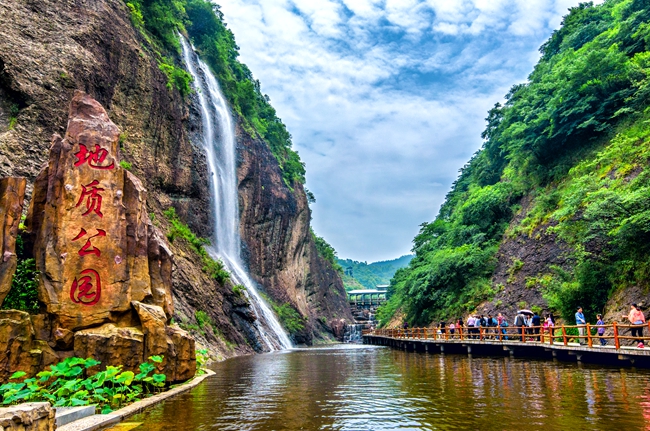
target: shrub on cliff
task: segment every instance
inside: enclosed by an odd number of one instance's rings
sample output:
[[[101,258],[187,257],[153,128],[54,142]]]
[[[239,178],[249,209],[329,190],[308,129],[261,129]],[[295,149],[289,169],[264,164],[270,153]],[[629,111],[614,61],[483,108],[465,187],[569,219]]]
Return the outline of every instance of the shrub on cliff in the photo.
[[[273,308],[279,319],[282,325],[290,334],[294,334],[303,330],[305,319],[288,303],[286,303],[281,305],[273,304]]]
[[[176,238],[181,238],[186,241],[195,252],[201,256],[203,265],[202,269],[212,278],[216,280],[222,285],[230,279],[230,273],[226,270],[222,261],[218,259],[213,259],[207,252],[203,246],[210,243],[207,239],[196,236],[187,225],[183,223],[178,217],[173,206],[164,211],[164,214],[170,222],[172,226],[167,235],[168,240],[173,243]]]
[[[317,251],[321,257],[329,262],[335,270],[341,273],[343,272],[343,268],[341,266],[338,262],[336,250],[323,238],[316,235],[314,231],[310,227],[310,231]]]

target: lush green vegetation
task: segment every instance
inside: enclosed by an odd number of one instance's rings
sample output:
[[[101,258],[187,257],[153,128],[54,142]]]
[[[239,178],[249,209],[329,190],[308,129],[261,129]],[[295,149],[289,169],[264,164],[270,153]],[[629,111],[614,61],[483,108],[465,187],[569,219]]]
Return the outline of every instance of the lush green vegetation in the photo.
[[[180,51],[179,32],[189,35],[198,51],[217,77],[224,93],[228,99],[233,110],[241,118],[244,129],[253,136],[258,136],[266,141],[282,169],[285,183],[291,187],[295,181],[305,183],[305,168],[297,153],[291,149],[291,136],[269,102],[269,97],[262,93],[259,81],[255,79],[248,67],[238,60],[239,48],[236,44],[233,33],[227,28],[218,5],[214,4],[208,0],[133,0],[127,3],[131,11],[132,21],[135,27],[140,29],[148,40],[163,51],[176,56]],[[177,88],[183,94],[189,94],[191,77],[166,56],[158,55],[160,67],[168,78],[168,86]]]
[[[39,310],[38,292],[39,274],[36,268],[35,259],[30,257],[26,254],[24,243],[22,235],[24,229],[21,223],[20,233],[17,238],[16,243],[17,266],[16,271],[12,280],[11,288],[2,305],[2,309],[13,309],[25,311],[31,314],[37,314]]]
[[[415,256],[408,268],[397,271],[390,285],[391,298],[380,314],[385,320],[400,307],[411,324],[427,324],[437,317],[456,316],[493,297],[496,289],[490,282],[498,246],[524,195],[534,195],[533,207],[519,228],[507,233],[514,235],[533,235],[537,227],[552,225],[551,230],[574,247],[572,272],[549,267],[549,274],[540,274],[540,285],[551,307],[566,316],[578,303],[584,307],[587,317],[593,319],[613,290],[634,284],[648,286],[650,223],[647,168],[650,149],[648,142],[650,49],[650,6],[644,0],[608,0],[598,7],[585,2],[570,10],[562,25],[540,49],[542,56],[525,84],[515,85],[507,95],[505,105],[497,104],[488,114],[483,146],[463,168],[434,222],[423,224],[414,241]]]
[[[310,231],[319,255],[330,263],[334,269],[340,272],[344,272],[342,268],[338,263],[337,254],[336,250],[323,238],[316,235],[314,231],[310,227]]]
[[[304,328],[305,319],[295,310],[291,304],[287,303],[279,305],[272,303],[273,309],[277,315],[283,327],[291,334],[293,334],[302,331]]]
[[[21,370],[11,376],[8,382],[0,386],[0,396],[4,405],[43,401],[50,402],[54,407],[73,406],[96,404],[99,411],[104,414],[159,391],[166,386],[166,375],[156,372],[155,364],[163,362],[162,356],[150,356],[149,361],[141,364],[137,374],[131,371],[122,371],[122,366],[107,366],[105,370],[90,375],[89,369],[97,367],[101,363],[92,358],[83,359],[74,357],[68,358],[44,371],[39,372],[36,377],[24,379],[27,374]]]
[[[263,298],[271,307],[277,315],[280,322],[289,334],[294,334],[303,330],[304,328],[304,324],[307,319],[306,317],[303,318],[300,314],[290,303],[278,304],[270,298],[267,294],[260,292],[260,294]]]
[[[205,372],[204,368],[210,360],[209,353],[208,349],[197,349],[196,352],[196,363],[197,375],[201,375],[206,373]]]
[[[225,268],[221,260],[213,259],[207,252],[203,246],[209,244],[208,240],[203,238],[197,237],[190,229],[187,225],[181,222],[176,213],[174,208],[171,207],[164,211],[164,214],[170,222],[172,226],[167,235],[168,240],[173,243],[176,238],[181,238],[186,241],[195,252],[200,255],[203,265],[203,270],[212,278],[223,284],[230,279],[230,274]]]
[[[10,109],[10,115],[8,129],[10,130],[14,128],[17,122],[17,117],[20,110],[18,105],[16,104],[11,104]]]
[[[344,272],[341,276],[345,290],[347,291],[354,290],[359,290],[366,289],[366,286],[363,285],[357,280],[353,277]]]
[[[360,262],[349,259],[338,259],[338,264],[343,268],[345,276],[344,283],[346,290],[358,289],[360,288],[373,289],[378,285],[388,285],[397,270],[406,267],[409,263],[413,256],[411,255],[406,255],[399,258],[387,261],[380,261],[368,264],[367,262]]]

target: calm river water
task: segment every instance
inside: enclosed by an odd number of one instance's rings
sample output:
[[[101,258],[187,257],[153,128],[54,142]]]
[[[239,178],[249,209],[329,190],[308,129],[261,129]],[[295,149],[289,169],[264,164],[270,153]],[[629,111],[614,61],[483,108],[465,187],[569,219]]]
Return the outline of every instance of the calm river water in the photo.
[[[286,352],[236,358],[214,365],[216,375],[188,393],[132,418],[128,422],[143,422],[133,431],[188,430],[439,430],[464,429],[480,431],[493,430],[623,430],[650,429],[650,372],[639,370],[588,367],[571,364],[504,358],[469,358],[465,356],[409,353],[373,346],[346,345],[337,347],[301,349]]]

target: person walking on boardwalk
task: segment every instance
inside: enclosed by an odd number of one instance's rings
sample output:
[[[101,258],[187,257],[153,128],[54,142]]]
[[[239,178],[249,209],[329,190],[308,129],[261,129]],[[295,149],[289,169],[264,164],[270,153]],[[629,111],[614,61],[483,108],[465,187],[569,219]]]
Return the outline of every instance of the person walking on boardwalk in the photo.
[[[487,325],[489,329],[488,332],[490,334],[490,338],[495,338],[492,336],[497,334],[497,333],[496,329],[493,329],[497,327],[497,323],[496,321],[491,314],[488,314],[487,321]]]
[[[540,336],[539,338],[541,322],[541,318],[537,312],[536,311],[531,320],[531,322],[533,329],[533,333],[535,334],[535,338],[533,338],[537,341],[540,341]]]
[[[408,330],[409,326],[407,321],[405,321],[403,322],[404,336],[408,338]]]
[[[546,329],[549,335],[549,337],[553,337],[554,333],[554,321],[552,315],[553,314],[547,314],[545,319],[544,326]]]
[[[601,346],[605,346],[607,344],[607,340],[604,338],[605,329],[603,325],[604,325],[604,321],[602,319],[602,315],[598,313],[597,318],[597,325],[599,325],[597,332],[598,334]]]
[[[472,315],[471,314],[467,320],[467,325],[469,336],[469,338],[474,338],[474,333],[475,317]]]
[[[524,329],[526,325],[525,317],[523,313],[518,313],[515,318],[514,322],[514,326],[518,329],[518,337],[520,341],[523,341],[523,337]]]
[[[555,319],[553,313],[549,313],[548,318],[549,322],[550,336],[553,337],[554,335],[555,329],[554,331],[555,323]]]
[[[576,321],[576,325],[579,325],[578,330],[579,334],[579,338],[578,340],[580,345],[585,344],[584,340],[585,332],[585,327],[581,325],[586,325],[586,321],[584,316],[582,307],[578,307],[575,316]]]
[[[630,328],[630,332],[632,337],[640,337],[636,340],[638,348],[644,348],[644,345],[642,337],[643,337],[643,326],[646,322],[644,314],[639,308],[636,303],[632,303],[630,307],[630,311],[628,316],[623,316],[623,319],[628,319],[632,325],[638,325],[638,326]]]
[[[501,329],[501,334],[499,338],[500,340],[503,339],[508,340],[507,331],[508,323],[506,319],[499,313],[502,319],[501,318],[501,322],[499,325]]]

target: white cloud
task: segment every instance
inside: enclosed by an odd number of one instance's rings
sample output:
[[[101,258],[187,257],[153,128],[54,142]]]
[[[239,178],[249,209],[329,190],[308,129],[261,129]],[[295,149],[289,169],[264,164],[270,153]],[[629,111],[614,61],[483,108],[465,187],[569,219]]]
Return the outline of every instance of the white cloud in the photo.
[[[370,261],[395,257],[407,252],[420,223],[432,220],[461,167],[478,148],[487,110],[504,96],[510,86],[525,79],[538,57],[537,49],[577,0],[221,0],[222,11],[241,48],[241,60],[250,67],[294,137],[294,145],[307,165],[307,186],[316,194],[313,227],[335,247],[341,256]]]

